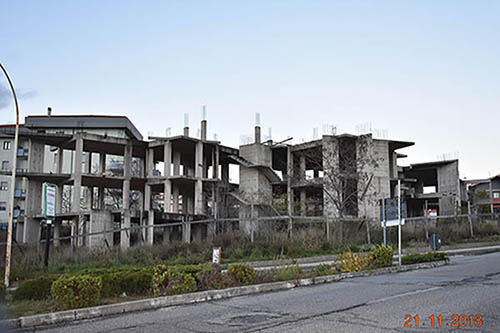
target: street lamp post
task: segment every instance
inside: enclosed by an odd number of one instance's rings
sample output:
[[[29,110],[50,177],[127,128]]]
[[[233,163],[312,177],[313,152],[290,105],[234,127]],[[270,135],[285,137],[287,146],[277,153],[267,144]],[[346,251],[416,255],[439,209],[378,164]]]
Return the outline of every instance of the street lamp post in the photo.
[[[19,126],[19,109],[18,102],[14,87],[10,78],[7,72],[0,62],[0,67],[8,81],[15,102],[16,120],[15,134],[13,150],[13,156],[11,180],[10,203],[8,222],[7,243],[6,247],[5,264],[5,275],[4,282],[6,287],[9,287],[9,281],[11,261],[12,240],[13,224],[14,200],[15,189],[16,175],[17,153],[18,140]]]

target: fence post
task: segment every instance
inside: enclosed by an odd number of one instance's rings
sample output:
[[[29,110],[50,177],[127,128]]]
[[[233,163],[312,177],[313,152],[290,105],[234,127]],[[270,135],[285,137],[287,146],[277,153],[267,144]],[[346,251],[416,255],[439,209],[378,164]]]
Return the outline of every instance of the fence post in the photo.
[[[470,200],[467,201],[468,214],[468,218],[470,229],[470,234],[471,238],[474,238],[473,225],[472,217],[471,215],[471,211]]]
[[[326,238],[329,243],[330,240],[330,232],[329,219],[327,215],[325,219],[326,225]]]
[[[250,214],[250,233],[251,241],[253,244],[254,240],[254,199],[253,192],[251,197]]]

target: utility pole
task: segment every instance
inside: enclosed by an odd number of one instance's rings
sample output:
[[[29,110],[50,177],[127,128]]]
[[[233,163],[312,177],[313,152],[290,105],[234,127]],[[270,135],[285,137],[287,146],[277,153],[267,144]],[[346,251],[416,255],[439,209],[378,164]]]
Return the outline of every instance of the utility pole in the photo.
[[[9,196],[10,203],[8,221],[8,225],[7,240],[5,260],[5,274],[4,278],[5,286],[9,288],[9,281],[11,262],[12,241],[13,225],[14,198],[15,192],[16,175],[17,155],[18,140],[19,124],[19,109],[18,102],[14,87],[10,78],[7,72],[1,63],[0,68],[1,68],[10,86],[15,103],[16,121],[15,133],[13,151],[13,158],[12,167],[11,182],[10,187],[11,185],[10,198]]]

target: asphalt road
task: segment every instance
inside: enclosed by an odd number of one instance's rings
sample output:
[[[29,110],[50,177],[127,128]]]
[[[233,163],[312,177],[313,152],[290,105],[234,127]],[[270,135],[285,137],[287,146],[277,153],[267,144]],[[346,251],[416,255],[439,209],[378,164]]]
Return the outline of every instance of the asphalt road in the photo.
[[[284,291],[174,307],[80,322],[76,324],[50,328],[42,331],[55,332],[252,332],[256,331],[273,332],[357,332],[415,331],[432,330],[430,315],[435,315],[434,331],[461,331],[472,330],[486,332],[500,332],[500,252],[480,256],[454,257],[451,264],[443,267],[393,274],[350,279],[335,283],[300,288]],[[419,315],[419,327],[415,328],[415,317],[409,323],[413,327],[404,327],[406,314]],[[454,314],[467,316],[466,327],[460,327],[460,316],[457,321],[458,327],[452,327]],[[472,328],[469,319],[469,315],[474,315]],[[481,321],[476,321],[477,315],[481,315]],[[441,326],[438,318],[441,314]],[[475,327],[481,322],[481,327]]]

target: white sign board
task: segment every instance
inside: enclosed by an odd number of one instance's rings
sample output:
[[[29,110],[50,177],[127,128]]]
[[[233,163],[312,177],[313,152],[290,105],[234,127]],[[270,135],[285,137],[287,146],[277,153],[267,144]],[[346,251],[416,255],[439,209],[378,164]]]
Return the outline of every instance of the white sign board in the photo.
[[[213,248],[213,252],[212,263],[215,264],[220,264],[221,256],[221,248],[219,247],[215,248]]]
[[[44,183],[43,186],[43,215],[48,218],[54,218],[56,215],[56,199],[57,187],[53,184],[48,183]]]
[[[397,220],[391,220],[385,221],[385,226],[387,227],[398,226],[399,224],[399,220],[395,219]],[[405,220],[403,217],[401,220],[401,225],[403,225],[405,224]],[[384,227],[384,221],[382,221],[381,224],[382,227]]]

